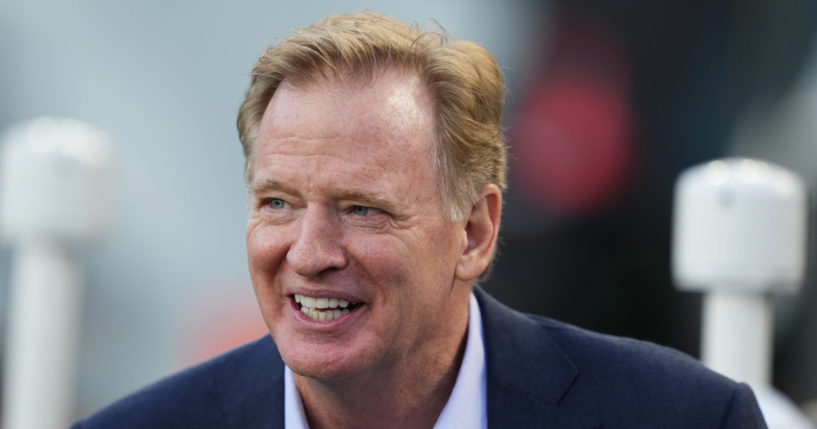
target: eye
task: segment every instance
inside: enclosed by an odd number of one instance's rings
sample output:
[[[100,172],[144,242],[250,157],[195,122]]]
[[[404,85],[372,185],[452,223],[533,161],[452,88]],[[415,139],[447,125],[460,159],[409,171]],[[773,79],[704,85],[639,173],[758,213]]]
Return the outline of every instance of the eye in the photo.
[[[354,215],[361,216],[371,216],[381,212],[381,210],[375,208],[364,206],[358,205],[354,205],[351,211]]]
[[[288,204],[283,200],[278,198],[270,198],[264,203],[268,206],[273,209],[281,209],[286,208]]]

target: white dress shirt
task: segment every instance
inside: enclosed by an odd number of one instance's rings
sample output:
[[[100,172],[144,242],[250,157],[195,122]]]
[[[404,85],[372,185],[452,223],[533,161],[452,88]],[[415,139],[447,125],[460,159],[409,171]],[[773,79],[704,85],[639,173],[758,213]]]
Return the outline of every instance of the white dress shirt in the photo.
[[[482,330],[481,315],[475,296],[471,294],[469,300],[469,316],[466,345],[462,363],[451,395],[437,421],[433,429],[469,428],[487,428],[486,380],[485,357]],[[285,364],[284,385],[284,397],[285,429],[308,429],[308,426],[301,398],[295,385],[292,372]]]

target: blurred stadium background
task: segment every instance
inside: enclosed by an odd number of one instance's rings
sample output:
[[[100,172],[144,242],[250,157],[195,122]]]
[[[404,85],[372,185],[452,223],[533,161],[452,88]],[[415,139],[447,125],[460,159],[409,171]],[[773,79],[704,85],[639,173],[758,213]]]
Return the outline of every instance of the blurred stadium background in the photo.
[[[817,3],[805,0],[776,2],[479,0],[427,1],[200,1],[4,0],[0,5],[0,130],[41,115],[77,118],[102,128],[113,137],[116,151],[116,198],[114,226],[108,242],[83,254],[87,273],[76,416],[86,414],[151,381],[263,334],[246,268],[243,237],[247,216],[242,157],[233,122],[254,60],[276,39],[325,15],[371,9],[431,27],[433,17],[454,37],[473,40],[492,50],[503,68],[509,88],[506,122],[512,157],[501,252],[493,276],[483,287],[513,306],[604,332],[647,339],[698,355],[700,297],[675,291],[669,272],[672,183],[682,169],[713,158],[732,155],[761,157],[794,170],[817,190]],[[817,400],[817,293],[812,269],[800,296],[776,298],[775,386],[803,406]],[[0,314],[6,315],[11,248],[0,246]]]

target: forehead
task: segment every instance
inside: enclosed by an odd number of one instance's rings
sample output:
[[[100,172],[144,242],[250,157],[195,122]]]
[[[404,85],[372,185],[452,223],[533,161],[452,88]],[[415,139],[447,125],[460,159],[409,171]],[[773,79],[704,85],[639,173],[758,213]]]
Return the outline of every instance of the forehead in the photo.
[[[389,156],[395,156],[393,152],[430,154],[435,132],[434,106],[425,85],[417,75],[395,69],[386,69],[365,80],[346,77],[319,77],[314,81],[297,84],[284,80],[272,97],[262,118],[259,136],[259,156],[265,152],[283,149],[329,154],[346,152],[356,154],[385,152]]]
[[[334,77],[320,78],[312,82],[295,85],[285,80],[272,97],[262,118],[257,149],[255,181],[270,179],[285,170],[299,169],[305,174],[317,174],[328,168],[346,167],[369,171],[367,179],[377,180],[379,174],[387,173],[390,180],[402,175],[419,185],[432,179],[432,153],[435,125],[433,104],[424,83],[415,75],[397,70],[385,70],[366,80]]]
[[[379,72],[368,78],[358,78],[342,75],[325,77],[320,75],[311,81],[296,84],[285,79],[273,95],[263,116],[260,130],[262,139],[284,134],[291,129],[306,124],[312,126],[310,137],[322,137],[326,135],[346,135],[354,133],[377,134],[394,137],[423,130],[432,135],[434,124],[432,116],[434,107],[425,84],[414,74],[402,70],[389,68]]]

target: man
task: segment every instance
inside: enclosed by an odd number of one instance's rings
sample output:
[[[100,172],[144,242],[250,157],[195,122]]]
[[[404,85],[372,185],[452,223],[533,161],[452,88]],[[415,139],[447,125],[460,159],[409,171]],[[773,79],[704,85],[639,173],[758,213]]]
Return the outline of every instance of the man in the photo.
[[[244,148],[251,212],[246,236],[250,273],[260,308],[271,335],[149,387],[76,424],[80,427],[312,428],[649,427],[766,427],[749,388],[710,372],[689,357],[655,345],[594,334],[547,319],[523,315],[503,306],[473,285],[489,268],[496,248],[505,179],[505,150],[499,124],[505,93],[499,68],[487,50],[468,42],[451,42],[373,13],[326,18],[274,46],[257,62],[237,123]]]

